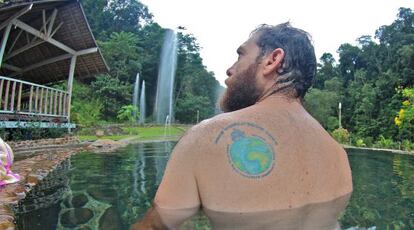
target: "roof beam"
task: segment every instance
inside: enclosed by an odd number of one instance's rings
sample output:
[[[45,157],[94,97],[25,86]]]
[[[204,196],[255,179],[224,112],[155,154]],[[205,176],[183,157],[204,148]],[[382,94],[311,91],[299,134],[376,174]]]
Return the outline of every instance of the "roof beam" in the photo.
[[[34,4],[31,4],[27,6],[15,14],[13,15],[9,18],[0,24],[0,30],[2,29],[9,24],[14,20],[18,18],[32,9],[33,5]]]
[[[16,43],[20,37],[23,32],[23,30],[20,30],[15,38],[13,42],[9,48],[7,52],[7,54],[10,54]]]
[[[9,75],[10,77],[14,77],[23,73],[40,67],[56,62],[67,59],[71,58],[74,55],[70,54],[66,54],[62,55],[45,60],[38,63],[36,63],[27,67],[23,68],[20,72]]]
[[[43,43],[47,41],[44,40],[37,40],[39,41],[31,42],[31,43],[24,46],[18,49],[7,55],[6,54],[5,60],[7,60],[23,52],[25,52],[25,51],[30,49]]]
[[[50,37],[53,27],[56,17],[58,9],[57,11],[56,7],[53,11],[52,16],[50,18],[50,22],[47,29],[47,36]]]
[[[10,77],[14,77],[28,71],[47,65],[52,63],[71,58],[74,56],[79,56],[88,54],[96,52],[98,52],[98,48],[96,47],[92,47],[94,48],[90,48],[82,50],[75,52],[75,55],[70,54],[66,54],[51,58],[40,62],[29,66],[24,68],[20,68],[19,70],[15,69],[10,69],[17,72],[14,73],[9,75]],[[8,66],[12,68],[13,68],[13,66],[9,65]],[[16,68],[18,68],[19,67],[14,67]]]
[[[5,63],[4,64],[3,62],[2,67],[16,72],[21,72],[22,70],[22,68],[12,65]]]
[[[0,67],[1,67],[3,59],[4,53],[8,39],[10,33],[11,27],[13,25],[9,24],[6,28],[4,32],[4,34],[1,42],[0,49]]]
[[[98,48],[96,47],[92,47],[94,48],[90,48],[82,50],[76,52],[76,55],[79,56],[88,54],[98,52]]]
[[[21,53],[26,51],[47,41],[42,39],[38,41],[35,40],[39,37],[35,36],[34,37],[31,42],[30,42],[24,46],[14,51],[12,51],[13,48],[18,39],[24,30],[26,32],[25,30],[21,29],[15,40],[9,50],[4,60],[7,60]],[[41,33],[43,29],[47,35],[48,38],[52,38],[53,36],[62,25],[63,23],[62,21],[57,27],[53,29],[54,24],[57,14],[58,10],[55,8],[53,11],[51,16],[46,20],[46,24],[42,26]]]
[[[52,38],[47,36],[47,34],[45,34],[27,24],[19,20],[16,19],[12,21],[12,23],[21,29],[26,31],[31,34],[38,37],[67,52],[73,55],[77,54],[76,53],[76,51],[62,43]]]

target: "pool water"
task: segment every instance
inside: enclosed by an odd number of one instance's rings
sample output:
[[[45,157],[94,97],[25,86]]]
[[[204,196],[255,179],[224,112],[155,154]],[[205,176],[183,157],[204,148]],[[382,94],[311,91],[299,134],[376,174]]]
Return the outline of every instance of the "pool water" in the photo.
[[[130,145],[114,153],[97,154],[85,152],[76,155],[62,164],[43,182],[33,190],[17,209],[17,221],[18,229],[42,230],[53,229],[101,229],[129,229],[130,225],[143,216],[150,205],[160,182],[170,153],[175,143],[171,142],[156,142]],[[348,206],[339,219],[342,229],[414,229],[414,156],[393,154],[382,152],[372,152],[348,150],[353,176],[354,190]],[[199,214],[183,225],[182,229],[210,229],[208,220],[204,215]]]

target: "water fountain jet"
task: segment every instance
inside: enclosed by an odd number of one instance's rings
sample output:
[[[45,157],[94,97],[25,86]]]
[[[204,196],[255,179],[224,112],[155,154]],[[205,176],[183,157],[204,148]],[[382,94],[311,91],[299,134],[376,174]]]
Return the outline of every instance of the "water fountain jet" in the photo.
[[[158,73],[157,91],[154,110],[155,123],[163,124],[168,115],[170,122],[173,120],[173,101],[172,103],[173,95],[173,90],[176,67],[177,59],[177,36],[174,30],[168,29],[166,32],[161,56],[159,72]]]

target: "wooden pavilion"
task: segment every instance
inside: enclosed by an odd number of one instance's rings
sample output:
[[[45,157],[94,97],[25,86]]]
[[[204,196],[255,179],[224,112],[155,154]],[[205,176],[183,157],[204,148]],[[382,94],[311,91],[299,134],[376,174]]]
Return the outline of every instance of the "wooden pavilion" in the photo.
[[[4,1],[0,0],[0,128],[21,128],[33,126],[47,128],[54,127],[73,128],[74,124],[70,123],[70,110],[73,82],[75,77],[80,80],[90,78],[99,73],[107,72],[108,68],[100,52],[90,28],[80,2],[76,0],[34,0],[30,1],[24,0]],[[61,89],[51,87],[55,84],[67,80],[67,84]]]

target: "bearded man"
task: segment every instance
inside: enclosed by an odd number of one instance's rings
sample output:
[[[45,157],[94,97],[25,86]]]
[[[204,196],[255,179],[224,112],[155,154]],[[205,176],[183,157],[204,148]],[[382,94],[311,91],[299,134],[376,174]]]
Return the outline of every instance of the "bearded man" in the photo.
[[[228,77],[225,82],[228,87],[221,101],[221,106],[224,113],[204,121],[190,129],[177,144],[171,155],[163,178],[155,197],[153,206],[141,222],[134,225],[132,229],[174,229],[200,209],[208,216],[213,227],[219,229],[333,229],[338,227],[337,216],[344,209],[352,191],[352,177],[346,152],[303,107],[302,101],[314,78],[317,64],[310,36],[305,31],[292,27],[288,22],[274,26],[263,25],[254,30],[247,41],[237,49],[238,59],[227,71]]]

